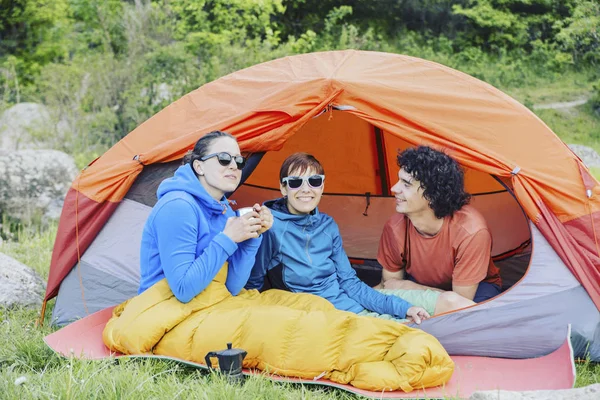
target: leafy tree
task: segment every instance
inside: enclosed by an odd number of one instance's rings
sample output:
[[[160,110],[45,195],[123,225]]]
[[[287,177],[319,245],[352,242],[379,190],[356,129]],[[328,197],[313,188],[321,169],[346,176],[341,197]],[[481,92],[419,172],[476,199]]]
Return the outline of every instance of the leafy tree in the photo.
[[[175,38],[186,42],[190,51],[207,57],[216,47],[226,46],[234,42],[243,43],[248,40],[265,40],[276,46],[279,42],[279,32],[276,25],[272,22],[272,18],[277,15],[283,13],[284,9],[281,0],[173,0],[168,2],[168,7],[172,10],[175,17]]]
[[[452,6],[456,4],[466,4],[469,0],[351,0],[347,1],[339,0],[285,0],[283,3],[286,9],[284,15],[276,17],[283,35],[298,37],[308,30],[316,32],[322,31],[325,27],[326,18],[332,10],[345,6],[351,7],[353,11],[352,15],[347,17],[344,21],[357,27],[362,31],[372,30],[378,34],[384,34],[391,37],[409,30],[418,32],[424,35],[438,35],[453,36],[463,23],[463,19],[453,14]]]
[[[122,26],[122,18],[124,11],[125,2],[118,0],[69,0],[71,9],[75,23],[74,28],[74,33],[76,37],[77,50],[82,51],[88,49],[96,49],[100,46],[104,51],[108,51],[118,54],[124,53],[126,46],[126,40]]]
[[[21,57],[28,57],[40,63],[60,59],[66,55],[66,34],[70,28],[69,7],[68,0],[0,0],[0,57],[9,54]]]
[[[52,61],[64,60],[68,55],[68,32],[72,29],[68,0],[0,0],[0,84],[3,88],[2,99],[9,102],[20,101],[23,87],[32,83],[39,72],[42,65]]]
[[[547,41],[553,41],[557,31],[556,22],[569,17],[571,8],[579,0],[470,0],[466,6],[456,4],[453,8],[455,14],[465,17],[468,22],[467,29],[461,34],[462,42],[478,45],[490,50],[497,51],[502,48],[509,49],[517,49],[522,48],[531,50],[531,42],[536,40]]]
[[[554,25],[561,30],[556,34],[556,39],[564,48],[572,53],[576,61],[584,61],[596,65],[600,62],[600,5],[597,1],[579,0],[572,9],[571,16],[564,20],[558,21]]]

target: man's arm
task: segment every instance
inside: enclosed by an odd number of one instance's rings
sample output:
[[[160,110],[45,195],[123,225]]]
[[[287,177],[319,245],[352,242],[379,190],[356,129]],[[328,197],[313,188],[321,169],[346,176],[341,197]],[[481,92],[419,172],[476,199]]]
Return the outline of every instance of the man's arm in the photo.
[[[382,281],[379,285],[374,288],[379,289],[381,288],[386,289],[392,289],[415,290],[432,290],[442,292],[440,289],[423,285],[404,279],[404,270],[400,270],[396,272],[389,271],[384,268],[382,271]]]
[[[381,282],[377,285],[372,288],[377,289],[384,289],[385,287],[386,282],[389,282],[388,283],[393,280],[397,280],[401,281],[404,280],[404,270],[401,270],[393,272],[389,271],[383,267],[382,270],[382,278]]]
[[[476,292],[478,288],[478,284],[467,286],[460,286],[452,284],[452,291],[456,293],[469,300],[473,300],[475,296]]]

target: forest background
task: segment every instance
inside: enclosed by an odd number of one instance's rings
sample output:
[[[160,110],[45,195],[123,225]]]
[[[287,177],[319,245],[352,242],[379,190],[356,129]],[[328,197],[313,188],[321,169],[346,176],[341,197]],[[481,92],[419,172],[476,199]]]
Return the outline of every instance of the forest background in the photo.
[[[526,105],[584,98],[590,102],[571,114],[545,110],[537,112],[566,143],[586,144],[600,151],[599,109],[600,105],[600,2],[593,0],[358,0],[351,1],[314,0],[0,0],[0,111],[20,102],[44,103],[62,130],[60,134],[50,126],[34,138],[74,156],[80,169],[141,123],[182,95],[221,76],[248,66],[287,55],[326,50],[351,48],[406,54],[435,61],[470,74],[499,88]]]
[[[55,122],[27,138],[71,155],[81,169],[144,121],[181,96],[221,76],[258,63],[292,54],[348,48],[406,54],[438,62],[486,81],[522,102],[544,120],[566,143],[586,145],[600,153],[600,2],[596,0],[295,0],[0,0],[0,113],[20,102],[44,103]],[[0,310],[0,393],[16,398],[82,397],[95,398],[199,397],[292,398],[346,397],[341,393],[310,391],[304,388],[276,386],[258,378],[242,389],[231,388],[218,378],[200,377],[193,371],[174,375],[182,366],[156,361],[125,363],[95,363],[57,358],[40,339],[53,328],[32,328],[37,310]],[[25,263],[46,279],[57,224],[22,226],[0,245],[0,250]],[[600,368],[589,363],[578,367],[578,386],[600,381]],[[566,108],[551,104],[575,100],[585,104]],[[24,389],[13,383],[22,376],[33,383]],[[600,168],[590,169],[600,179]]]

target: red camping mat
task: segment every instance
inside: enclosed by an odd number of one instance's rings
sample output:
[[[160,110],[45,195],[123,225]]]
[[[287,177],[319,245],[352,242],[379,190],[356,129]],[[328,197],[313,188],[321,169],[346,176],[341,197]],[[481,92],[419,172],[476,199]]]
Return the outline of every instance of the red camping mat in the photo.
[[[570,327],[566,339],[560,348],[548,355],[532,359],[508,359],[468,356],[452,356],[455,366],[455,371],[450,381],[444,386],[405,393],[400,391],[392,392],[373,392],[359,389],[349,385],[340,384],[323,379],[311,380],[292,378],[266,374],[260,371],[244,370],[245,375],[261,374],[272,380],[306,384],[314,384],[334,387],[371,398],[437,398],[452,397],[467,398],[474,392],[480,390],[509,390],[514,391],[537,390],[551,390],[572,388],[575,380],[575,369],[571,345],[569,339]],[[174,360],[198,368],[206,369],[205,365],[169,357],[148,355],[128,356],[118,353],[110,352],[103,342],[102,333],[106,323],[112,315],[112,306],[75,322],[45,337],[44,340],[48,346],[58,353],[66,357],[94,359],[102,359],[110,357],[142,357]]]

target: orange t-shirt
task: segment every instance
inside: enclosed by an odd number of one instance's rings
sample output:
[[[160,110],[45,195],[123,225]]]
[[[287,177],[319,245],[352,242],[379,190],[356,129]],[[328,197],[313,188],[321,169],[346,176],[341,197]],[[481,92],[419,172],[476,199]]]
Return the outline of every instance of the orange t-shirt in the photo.
[[[459,286],[468,286],[477,284],[483,281],[502,286],[498,268],[493,263],[491,256],[492,239],[485,220],[481,214],[472,206],[466,205],[452,215],[445,218],[441,229],[435,236],[429,237],[424,236],[417,231],[408,218],[401,214],[396,214],[390,218],[384,227],[379,246],[378,260],[386,270],[393,272],[403,269],[402,255],[404,248],[406,227],[404,223],[408,222],[409,244],[409,256],[407,272],[420,284],[445,290],[452,290],[453,283]]]

